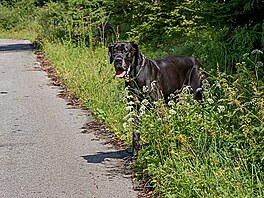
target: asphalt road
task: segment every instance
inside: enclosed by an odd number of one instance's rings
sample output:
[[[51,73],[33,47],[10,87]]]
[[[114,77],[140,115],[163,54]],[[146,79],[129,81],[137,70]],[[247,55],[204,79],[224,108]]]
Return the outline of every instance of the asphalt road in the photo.
[[[115,150],[108,145],[103,144],[103,140],[98,139],[92,132],[85,134],[81,133],[81,129],[85,123],[89,122],[93,119],[89,113],[83,110],[73,108],[63,99],[58,97],[59,89],[49,85],[49,80],[45,72],[33,69],[38,65],[30,41],[0,39],[0,198],[32,198],[36,197],[77,198],[132,198],[137,197],[137,193],[133,189],[131,177],[127,175],[122,158],[127,155],[126,151],[120,150]]]

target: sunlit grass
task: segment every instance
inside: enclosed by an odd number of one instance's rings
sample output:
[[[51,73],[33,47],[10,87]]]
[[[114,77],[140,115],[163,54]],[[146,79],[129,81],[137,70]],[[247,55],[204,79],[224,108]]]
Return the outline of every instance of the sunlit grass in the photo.
[[[82,47],[75,47],[68,45],[45,43],[44,46],[44,50],[50,60],[55,66],[56,70],[66,84],[69,91],[74,93],[84,105],[88,107],[95,115],[98,118],[111,128],[116,133],[123,139],[127,139],[126,134],[122,134],[122,127],[123,119],[126,113],[125,108],[125,104],[123,99],[124,93],[124,82],[115,78],[113,67],[109,62],[106,48],[98,48],[94,49]]]
[[[29,40],[33,42],[36,40],[37,34],[33,29],[25,29],[21,30],[0,30],[0,38],[11,39],[25,39]]]
[[[209,83],[204,88],[205,100],[200,103],[193,100],[189,94],[183,93],[179,95],[178,102],[172,101],[168,106],[161,102],[144,106],[148,101],[140,103],[140,109],[138,113],[124,98],[126,94],[123,81],[115,78],[113,66],[109,62],[106,48],[98,47],[92,48],[97,39],[95,33],[92,29],[104,22],[108,17],[101,7],[95,13],[88,13],[91,20],[87,21],[79,7],[72,7],[76,15],[61,15],[68,12],[62,3],[52,2],[43,7],[34,15],[35,7],[30,11],[24,6],[6,8],[1,7],[2,18],[1,23],[7,30],[0,30],[0,38],[27,39],[41,43],[44,51],[67,87],[68,91],[77,96],[82,104],[94,113],[95,117],[104,123],[117,135],[128,143],[131,144],[131,133],[136,130],[141,134],[142,142],[146,145],[140,152],[135,168],[138,178],[147,180],[146,185],[150,185],[153,189],[155,194],[161,197],[242,197],[264,197],[264,158],[263,154],[264,144],[264,124],[263,73],[263,63],[258,58],[264,54],[258,49],[243,55],[244,46],[230,45],[235,54],[226,53],[226,49],[230,44],[208,39],[212,33],[205,29],[205,41],[197,41],[194,37],[184,44],[180,42],[176,47],[163,45],[164,49],[156,46],[150,50],[151,45],[141,46],[146,56],[152,58],[165,56],[172,53],[179,55],[194,55],[198,56],[210,75]],[[227,75],[229,68],[236,68],[236,74],[231,76]],[[235,60],[243,56],[245,61],[235,64]],[[28,5],[34,6],[32,1],[22,1]],[[214,69],[215,73],[210,73],[208,68]],[[69,40],[62,44],[56,41]],[[37,17],[41,23],[36,22]]]
[[[253,158],[257,161],[252,160],[251,152],[258,156],[263,142],[259,138],[263,130],[263,100],[260,96],[262,89],[248,83],[245,79],[250,79],[254,82],[254,74],[244,73],[240,73],[236,82],[242,80],[246,87],[228,82],[228,75],[221,73],[217,74],[216,79],[211,79],[212,85],[207,84],[204,89],[206,98],[201,104],[193,100],[189,94],[182,93],[177,103],[173,102],[167,106],[162,103],[157,103],[140,109],[139,115],[130,108],[125,108],[129,105],[125,99],[124,82],[115,78],[113,66],[109,62],[106,48],[100,48],[74,47],[70,45],[46,42],[43,46],[45,52],[66,84],[69,91],[77,95],[82,103],[92,111],[96,117],[107,125],[120,137],[130,143],[132,130],[140,130],[142,142],[148,145],[140,151],[138,161],[135,169],[142,180],[146,174],[150,185],[155,188],[155,193],[162,197],[263,197],[263,175],[260,158]],[[245,97],[248,92],[237,92],[239,88],[252,92],[249,98]],[[135,115],[137,120],[138,127],[135,124]],[[247,104],[253,104],[250,100],[254,101],[254,106]]]

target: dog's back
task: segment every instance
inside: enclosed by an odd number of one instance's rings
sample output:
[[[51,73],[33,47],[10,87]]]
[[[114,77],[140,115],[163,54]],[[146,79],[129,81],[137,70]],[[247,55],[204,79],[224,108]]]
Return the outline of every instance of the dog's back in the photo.
[[[184,85],[188,85],[191,86],[195,95],[195,99],[202,99],[202,95],[196,91],[202,85],[199,73],[199,67],[201,67],[201,65],[199,61],[193,57],[181,56],[171,56],[161,59],[155,60],[155,62],[157,66],[160,71],[161,79],[160,84],[164,97],[167,98],[170,94],[175,92],[177,90],[181,90]]]

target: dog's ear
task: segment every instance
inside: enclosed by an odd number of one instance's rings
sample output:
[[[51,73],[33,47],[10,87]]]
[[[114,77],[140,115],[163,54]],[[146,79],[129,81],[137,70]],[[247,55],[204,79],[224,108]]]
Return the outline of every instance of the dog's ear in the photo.
[[[129,43],[131,44],[132,48],[136,50],[137,51],[139,51],[139,47],[136,41],[130,41]]]
[[[135,41],[130,41],[130,43],[133,48],[134,50],[135,48],[135,54],[137,57],[138,59],[140,56],[140,51],[138,43]]]
[[[113,62],[113,50],[114,44],[110,44],[108,48],[108,53],[110,60],[110,64],[114,63]]]

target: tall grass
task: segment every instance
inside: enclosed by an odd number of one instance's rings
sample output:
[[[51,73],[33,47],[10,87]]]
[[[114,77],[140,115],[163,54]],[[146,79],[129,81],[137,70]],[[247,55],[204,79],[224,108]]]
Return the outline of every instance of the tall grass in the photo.
[[[75,94],[83,104],[87,106],[98,118],[104,122],[123,139],[127,139],[127,135],[122,133],[122,128],[123,118],[126,114],[124,101],[123,97],[124,95],[123,82],[119,81],[115,78],[113,68],[109,64],[108,56],[105,48],[98,48],[95,50],[85,47],[75,47],[73,46],[47,42],[43,45],[43,49],[51,62],[55,65],[56,70],[66,84],[69,91]]]
[[[87,106],[100,119],[104,122],[120,137],[130,143],[132,130],[138,130],[141,134],[142,142],[148,145],[140,151],[138,161],[135,167],[139,179],[148,180],[148,184],[154,188],[155,194],[161,197],[263,197],[264,193],[263,154],[264,145],[263,138],[264,109],[263,92],[263,82],[260,78],[259,67],[264,67],[259,61],[255,52],[245,55],[246,61],[237,64],[238,71],[237,76],[232,77],[218,71],[215,75],[209,77],[212,83],[204,82],[205,100],[201,103],[194,101],[190,95],[184,92],[180,94],[177,103],[172,99],[167,107],[162,101],[152,104],[145,99],[142,103],[139,112],[132,108],[134,105],[125,101],[126,94],[123,82],[115,78],[113,68],[108,62],[107,49],[103,48],[94,49],[46,42],[43,48],[47,54],[49,59],[53,62],[59,75],[63,78],[69,90],[78,96],[83,104]],[[249,71],[249,67],[256,67],[255,73]],[[138,123],[135,127],[135,115]]]
[[[51,2],[40,8],[36,17],[41,28],[32,22],[28,27],[26,33],[32,30],[32,36],[40,29],[38,37],[42,42],[42,48],[67,86],[68,91],[76,95],[82,104],[87,107],[118,136],[129,143],[131,142],[131,133],[136,130],[140,132],[142,139],[142,143],[147,145],[139,153],[138,161],[135,167],[138,179],[144,180],[153,188],[155,195],[162,197],[264,197],[264,139],[264,101],[263,97],[264,89],[263,77],[264,73],[263,63],[259,61],[263,56],[263,52],[258,49],[244,55],[244,61],[236,64],[245,48],[241,49],[235,54],[227,55],[226,49],[227,45],[219,42],[205,41],[200,42],[190,41],[170,49],[169,53],[193,54],[199,56],[202,62],[217,65],[214,73],[209,72],[208,82],[204,82],[204,89],[205,99],[201,102],[194,101],[189,94],[184,92],[179,94],[176,101],[172,99],[167,106],[161,101],[152,104],[147,100],[141,101],[139,111],[133,110],[133,105],[124,98],[129,97],[124,89],[124,82],[115,78],[113,67],[108,62],[107,48],[101,47],[93,47],[96,42],[94,28],[106,19],[105,9],[99,9],[96,2],[88,2],[84,9],[78,4],[73,3],[66,9],[65,4]],[[11,32],[21,31],[20,27],[27,23],[32,15],[19,7],[9,8],[0,5],[1,16],[0,24],[5,30],[4,37]],[[163,56],[169,52],[159,50],[147,51],[148,46],[144,50],[149,57]],[[232,77],[220,71],[233,72],[228,71],[230,64],[235,65],[236,73]],[[32,1],[22,1],[31,5]],[[210,69],[215,67],[208,65]],[[92,6],[98,8],[93,10]]]
[[[11,6],[10,4],[9,6],[2,2],[0,2],[0,37],[3,38],[10,38],[25,39],[29,39],[34,42],[37,36],[37,24],[35,18],[35,11],[34,2],[31,0],[28,1],[24,1],[18,2]]]
[[[205,100],[201,103],[193,100],[189,94],[183,93],[180,94],[177,102],[173,100],[169,102],[169,106],[165,107],[163,103],[154,104],[147,112],[143,103],[141,109],[139,116],[140,122],[138,129],[141,133],[143,141],[149,145],[140,152],[137,168],[140,172],[146,173],[147,177],[142,179],[149,179],[150,184],[155,187],[155,192],[162,197],[262,197],[264,194],[264,158],[263,154],[264,142],[263,137],[264,133],[263,84],[263,80],[258,79],[259,73],[259,67],[263,67],[263,62],[257,61],[259,56],[263,56],[263,52],[255,50],[249,54],[245,54],[246,61],[237,64],[238,71],[236,76],[232,77],[218,71],[215,76],[208,77],[212,84],[204,83]],[[255,72],[250,72],[251,67],[255,68]]]

